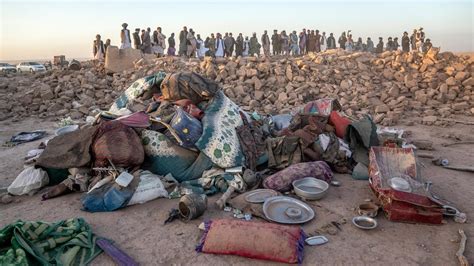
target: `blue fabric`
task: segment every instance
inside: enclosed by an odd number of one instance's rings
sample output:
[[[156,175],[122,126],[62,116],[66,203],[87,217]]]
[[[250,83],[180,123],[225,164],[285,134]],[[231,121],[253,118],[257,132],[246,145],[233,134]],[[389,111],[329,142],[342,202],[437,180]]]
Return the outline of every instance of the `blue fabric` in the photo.
[[[89,193],[85,194],[81,201],[83,205],[83,210],[91,212],[104,212],[113,211],[125,207],[133,195],[135,193],[133,189],[124,188],[120,190],[116,188],[110,183],[109,183]]]
[[[170,126],[174,129],[176,133],[180,138],[182,142],[181,146],[187,148],[191,148],[195,147],[194,143],[201,137],[202,133],[202,126],[200,121],[187,113],[181,108],[178,107],[174,116],[171,121]]]

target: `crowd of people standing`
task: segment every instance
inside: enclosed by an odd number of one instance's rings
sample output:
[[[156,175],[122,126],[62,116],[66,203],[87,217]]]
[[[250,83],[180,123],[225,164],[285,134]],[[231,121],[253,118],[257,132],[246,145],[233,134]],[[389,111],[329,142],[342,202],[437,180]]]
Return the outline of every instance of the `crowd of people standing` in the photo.
[[[383,38],[379,36],[379,41],[376,46],[370,37],[364,42],[360,36],[355,42],[351,30],[342,33],[337,40],[331,32],[328,37],[324,31],[304,29],[298,34],[295,30],[288,34],[284,31],[274,30],[271,38],[265,29],[259,40],[255,31],[250,38],[240,33],[235,39],[232,33],[226,32],[223,37],[220,33],[213,33],[204,39],[191,28],[183,27],[178,36],[179,45],[176,51],[176,43],[174,32],[167,38],[162,32],[162,28],[158,27],[152,33],[150,28],[144,29],[137,28],[131,35],[127,23],[123,23],[120,35],[121,39],[120,49],[133,47],[140,50],[144,53],[157,55],[159,57],[166,55],[171,56],[196,57],[201,58],[205,56],[218,57],[243,56],[259,56],[262,48],[264,56],[279,55],[303,55],[311,52],[315,53],[333,49],[340,48],[350,52],[355,51],[362,51],[376,53],[381,53],[385,51],[394,51],[400,49],[404,52],[414,51],[427,52],[432,46],[430,39],[425,39],[423,28],[415,29],[410,37],[406,31],[401,38],[401,46],[398,37],[389,37],[385,46]],[[93,48],[94,59],[104,59],[107,48],[110,44],[110,38],[104,44],[99,33],[94,41]]]

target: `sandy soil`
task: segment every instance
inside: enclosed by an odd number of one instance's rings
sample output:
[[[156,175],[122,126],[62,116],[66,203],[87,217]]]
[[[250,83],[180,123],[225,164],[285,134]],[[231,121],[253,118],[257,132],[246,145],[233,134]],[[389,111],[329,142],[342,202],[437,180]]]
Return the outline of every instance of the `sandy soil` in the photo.
[[[366,199],[375,198],[366,181],[353,180],[349,175],[336,175],[337,179],[343,182],[341,187],[331,187],[327,197],[319,201],[310,202],[316,213],[316,218],[308,224],[303,225],[304,230],[310,234],[330,221],[340,221],[345,218],[348,222],[334,235],[326,234],[330,242],[323,246],[305,247],[304,265],[340,265],[344,264],[365,265],[458,265],[455,253],[458,248],[458,229],[463,229],[468,236],[466,255],[470,262],[474,262],[474,227],[470,221],[465,224],[459,224],[449,219],[445,225],[435,226],[389,222],[381,213],[378,217],[379,227],[372,231],[363,231],[354,227],[349,221],[355,215],[354,208]],[[80,194],[72,194],[41,202],[39,193],[32,196],[17,197],[13,203],[4,205],[0,204],[0,227],[19,219],[53,221],[75,217],[84,217],[91,225],[96,234],[112,239],[116,244],[143,265],[174,264],[224,265],[229,264],[274,264],[274,263],[232,256],[222,256],[196,253],[194,249],[202,233],[197,227],[203,220],[215,218],[230,218],[230,214],[216,209],[212,203],[219,197],[210,198],[210,207],[202,217],[188,223],[177,221],[163,226],[163,221],[167,218],[168,210],[177,206],[178,200],[160,199],[109,213],[90,213],[81,211]],[[450,201],[468,215],[468,221],[474,218],[474,173],[448,170],[432,165],[429,159],[419,159],[423,166],[421,171],[424,178],[434,182],[434,191],[442,197]],[[474,139],[474,126],[458,124],[449,128],[421,126],[398,126],[412,132],[412,138],[432,140],[435,144],[432,153],[449,159],[452,164],[474,165],[473,145],[460,145],[444,147],[440,144],[455,141],[451,137],[456,136],[464,140]],[[12,182],[23,166],[23,158],[28,150],[36,147],[42,141],[37,141],[10,148],[0,147],[0,187],[5,187]],[[52,135],[55,127],[53,122],[33,120],[26,120],[17,122],[6,121],[0,122],[0,142],[4,142],[12,135],[23,130],[47,129]],[[113,261],[103,253],[92,263],[96,265],[113,265]],[[463,119],[473,121],[472,117],[464,117]]]

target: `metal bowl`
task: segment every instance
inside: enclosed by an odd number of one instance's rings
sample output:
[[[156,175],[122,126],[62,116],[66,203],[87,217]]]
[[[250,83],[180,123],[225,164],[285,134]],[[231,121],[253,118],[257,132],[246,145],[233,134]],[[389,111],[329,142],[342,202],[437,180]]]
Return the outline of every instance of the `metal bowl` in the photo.
[[[307,200],[318,200],[324,197],[327,193],[329,186],[328,182],[311,177],[307,177],[297,180],[292,183],[295,192],[298,196]]]
[[[370,217],[364,216],[357,216],[352,219],[352,223],[357,227],[361,229],[368,230],[370,230],[376,228],[377,226],[378,225],[376,220]]]

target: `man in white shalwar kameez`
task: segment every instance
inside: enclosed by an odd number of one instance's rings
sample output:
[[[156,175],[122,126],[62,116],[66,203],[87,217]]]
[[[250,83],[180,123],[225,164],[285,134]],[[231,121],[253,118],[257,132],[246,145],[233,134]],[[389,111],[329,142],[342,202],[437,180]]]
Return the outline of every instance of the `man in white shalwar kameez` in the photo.
[[[206,53],[209,49],[205,47],[204,42],[201,38],[199,33],[198,35],[197,33],[197,44],[198,42],[197,56],[198,58],[202,58],[204,57]]]
[[[223,57],[224,55],[224,43],[222,39],[222,35],[219,33],[217,33],[216,44],[215,44],[216,49],[215,56],[218,57]]]
[[[123,29],[121,31],[121,44],[120,49],[131,48],[131,44],[130,31],[127,29],[128,25],[127,23],[123,23],[122,25]]]
[[[323,32],[321,38],[320,43],[320,47],[322,52],[327,50],[327,39],[325,33],[326,32]]]
[[[243,57],[247,57],[249,54],[249,46],[250,44],[248,36],[246,36],[244,42],[242,55]]]

